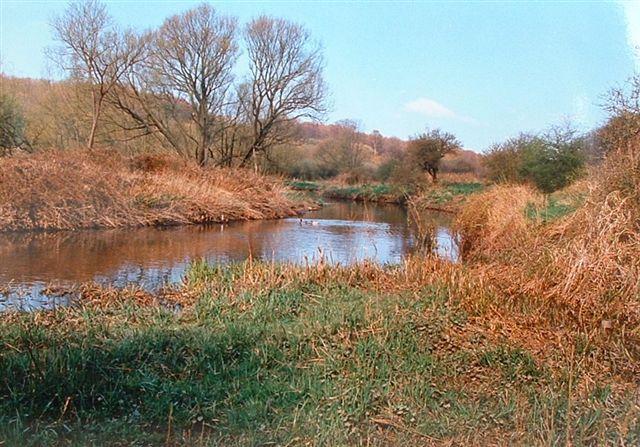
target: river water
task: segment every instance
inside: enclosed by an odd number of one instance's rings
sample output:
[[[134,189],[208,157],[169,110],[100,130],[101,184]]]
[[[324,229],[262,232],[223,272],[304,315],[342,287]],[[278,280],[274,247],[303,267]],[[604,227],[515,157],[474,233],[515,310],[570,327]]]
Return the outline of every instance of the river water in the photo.
[[[416,249],[416,238],[403,208],[399,206],[340,202],[329,204],[317,211],[307,213],[302,219],[294,218],[231,223],[223,225],[192,226],[43,233],[0,234],[0,310],[13,309],[31,310],[69,304],[70,296],[54,296],[46,289],[71,287],[77,283],[91,282],[122,287],[132,283],[151,290],[167,284],[179,283],[190,262],[201,258],[211,263],[226,263],[244,260],[248,258],[299,263],[316,263],[320,258],[330,263],[348,264],[367,259],[382,263],[397,263]],[[449,215],[433,212],[428,217],[436,231],[438,256],[454,260],[458,258],[457,248],[448,230]]]

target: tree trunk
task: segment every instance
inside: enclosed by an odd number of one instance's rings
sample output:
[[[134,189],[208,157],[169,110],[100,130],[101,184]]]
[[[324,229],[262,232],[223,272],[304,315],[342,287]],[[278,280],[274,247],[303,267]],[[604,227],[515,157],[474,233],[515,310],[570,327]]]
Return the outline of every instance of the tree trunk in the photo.
[[[432,179],[433,183],[437,183],[437,169],[430,165],[425,163],[423,166],[424,171],[425,171],[429,174]]]
[[[204,146],[201,146],[197,148],[196,153],[197,161],[199,166],[203,167],[205,165],[206,161],[206,151]]]
[[[102,101],[103,97],[99,97],[97,101],[94,99],[94,103],[92,121],[90,132],[87,143],[87,149],[92,150],[94,146],[96,132],[99,118],[101,111]],[[95,98],[95,92],[92,92],[92,96]]]
[[[255,143],[250,149],[244,156],[240,164],[240,167],[245,167],[248,161],[253,157],[255,157],[256,149]]]

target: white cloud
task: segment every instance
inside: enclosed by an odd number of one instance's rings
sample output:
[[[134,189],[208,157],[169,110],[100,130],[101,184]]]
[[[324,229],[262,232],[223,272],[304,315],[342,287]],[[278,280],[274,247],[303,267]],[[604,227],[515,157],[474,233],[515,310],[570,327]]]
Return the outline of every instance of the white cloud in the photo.
[[[422,114],[428,117],[437,118],[455,118],[456,114],[451,110],[434,100],[427,98],[418,98],[418,99],[411,101],[405,105],[406,110],[413,112]]]
[[[452,119],[472,124],[477,124],[476,120],[470,117],[460,115],[435,100],[429,98],[421,97],[409,102],[405,104],[405,110],[423,115],[430,118]]]
[[[622,8],[626,23],[626,28],[627,40],[635,59],[636,69],[640,71],[640,1],[634,0],[624,0],[619,2],[619,4]]]

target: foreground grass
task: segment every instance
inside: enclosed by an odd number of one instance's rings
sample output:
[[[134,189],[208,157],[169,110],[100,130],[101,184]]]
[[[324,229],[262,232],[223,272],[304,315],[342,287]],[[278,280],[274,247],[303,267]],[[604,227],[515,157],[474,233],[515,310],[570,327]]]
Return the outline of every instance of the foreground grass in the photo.
[[[525,331],[537,309],[521,309],[521,319],[497,319],[481,303],[492,296],[490,291],[467,306],[464,290],[478,290],[474,284],[461,286],[462,267],[446,266],[436,275],[431,261],[389,268],[366,265],[347,268],[321,266],[313,269],[248,263],[219,268],[197,263],[190,271],[185,295],[163,304],[123,293],[106,301],[96,297],[82,306],[45,313],[3,315],[0,321],[0,437],[6,445],[347,445],[513,444],[526,445],[636,443],[640,441],[639,411],[632,379],[614,368],[595,373],[593,359],[599,360],[599,351],[585,334],[569,333],[561,345],[535,346]]]

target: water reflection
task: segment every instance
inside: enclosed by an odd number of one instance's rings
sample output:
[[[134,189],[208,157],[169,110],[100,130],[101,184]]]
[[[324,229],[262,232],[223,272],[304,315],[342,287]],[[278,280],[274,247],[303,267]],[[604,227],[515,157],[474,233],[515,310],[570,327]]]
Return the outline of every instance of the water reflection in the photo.
[[[225,263],[244,260],[251,256],[255,259],[309,263],[316,262],[322,255],[328,262],[346,264],[369,259],[382,263],[396,263],[414,250],[415,240],[404,209],[393,205],[372,205],[353,203],[333,203],[300,219],[295,218],[267,221],[257,221],[207,226],[191,226],[50,233],[0,234],[0,309],[8,307],[34,308],[67,304],[64,297],[53,299],[42,295],[44,284],[54,283],[65,286],[90,281],[119,286],[135,283],[149,289],[165,284],[179,282],[190,260],[203,258],[213,263]],[[449,258],[458,256],[447,229],[447,217],[433,213],[433,226],[437,229],[438,253]]]

